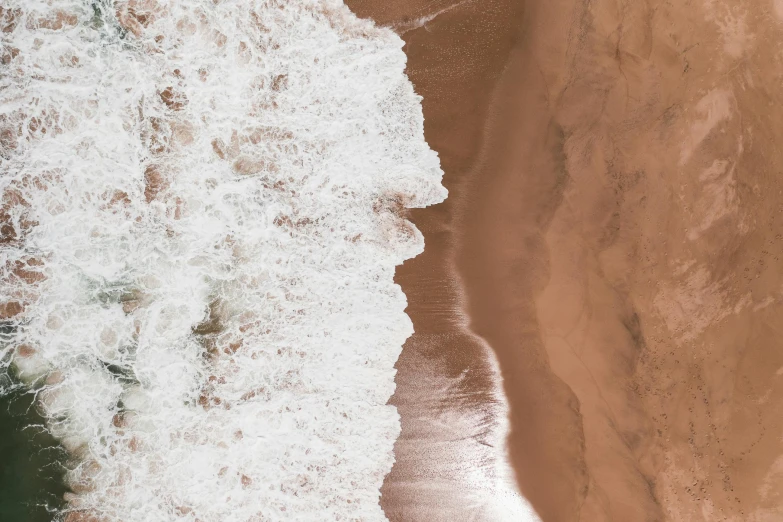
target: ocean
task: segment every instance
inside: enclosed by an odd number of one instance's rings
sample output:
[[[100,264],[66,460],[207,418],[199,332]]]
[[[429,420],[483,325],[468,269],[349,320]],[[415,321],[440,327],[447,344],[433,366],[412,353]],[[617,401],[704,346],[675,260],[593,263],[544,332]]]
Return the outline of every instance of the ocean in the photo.
[[[394,462],[392,448],[400,429],[397,411],[386,403],[394,390],[394,364],[413,327],[404,312],[407,299],[393,280],[395,267],[424,248],[421,233],[405,219],[405,208],[429,206],[446,198],[438,157],[424,142],[420,100],[406,77],[402,42],[393,32],[356,18],[339,1],[78,1],[6,0],[0,13],[2,53],[0,80],[0,267],[0,318],[5,324],[0,350],[6,394],[28,392],[42,429],[65,472],[66,504],[56,506],[55,520],[158,521],[385,520],[378,502],[380,485]]]

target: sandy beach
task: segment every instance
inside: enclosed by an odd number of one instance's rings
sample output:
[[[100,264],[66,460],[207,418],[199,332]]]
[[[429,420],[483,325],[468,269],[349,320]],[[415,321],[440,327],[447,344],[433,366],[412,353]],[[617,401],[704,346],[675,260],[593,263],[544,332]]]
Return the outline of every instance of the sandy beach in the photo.
[[[385,482],[382,504],[392,520],[424,520],[406,506],[437,497],[423,490],[421,477],[432,464],[415,449],[440,434],[415,429],[428,414],[427,405],[411,403],[416,377],[427,364],[447,374],[480,365],[481,358],[466,340],[460,309],[464,303],[471,331],[487,341],[498,358],[510,407],[510,458],[521,490],[545,521],[771,521],[783,518],[783,453],[779,412],[783,398],[783,353],[778,348],[781,311],[781,278],[780,95],[783,6],[778,2],[732,2],[722,1],[622,3],[561,0],[553,2],[348,2],[358,14],[396,28],[407,42],[408,73],[423,101],[426,138],[441,157],[451,198],[444,204],[411,214],[426,238],[425,253],[398,271],[416,330],[400,358],[396,400],[404,432],[396,447],[397,463]],[[471,383],[480,402],[481,380]]]
[[[349,15],[339,3],[122,1],[79,4],[71,15],[53,3],[10,0],[0,11],[2,66],[0,126],[0,295],[0,470],[4,475],[0,517],[77,521],[384,520],[410,522],[780,522],[783,516],[783,196],[783,0],[386,0],[345,0],[352,12],[396,32],[406,43]]]

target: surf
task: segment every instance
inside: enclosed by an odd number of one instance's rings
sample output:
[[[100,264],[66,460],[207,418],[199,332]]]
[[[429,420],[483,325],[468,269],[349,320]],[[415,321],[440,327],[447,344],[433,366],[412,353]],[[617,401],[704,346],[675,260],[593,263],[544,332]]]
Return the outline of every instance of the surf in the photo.
[[[424,141],[420,101],[406,77],[402,41],[390,31],[356,18],[338,1],[276,2],[203,1],[184,4],[151,0],[113,2],[9,0],[2,11],[3,73],[0,77],[1,300],[0,315],[5,325],[0,360],[15,383],[34,395],[48,430],[67,451],[68,506],[57,515],[64,520],[139,521],[385,520],[378,503],[380,485],[393,464],[393,444],[400,431],[396,410],[386,402],[394,390],[394,362],[413,327],[404,312],[406,297],[393,281],[394,267],[423,250],[422,235],[405,218],[405,209],[439,203],[446,195],[438,159]]]

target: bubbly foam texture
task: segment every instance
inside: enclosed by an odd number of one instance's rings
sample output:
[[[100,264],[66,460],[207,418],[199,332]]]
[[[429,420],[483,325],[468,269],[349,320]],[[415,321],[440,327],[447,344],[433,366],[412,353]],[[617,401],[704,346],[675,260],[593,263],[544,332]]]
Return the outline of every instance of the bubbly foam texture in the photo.
[[[413,327],[404,312],[405,297],[393,281],[394,267],[423,249],[421,234],[403,217],[404,208],[426,206],[445,198],[437,156],[424,142],[420,103],[404,73],[402,41],[391,32],[356,18],[338,1],[140,0],[5,0],[0,11],[0,107],[2,267],[0,317],[5,321],[0,355],[4,364],[36,394],[51,431],[73,456],[67,477],[73,493],[65,519],[115,522],[160,521],[383,520],[378,491],[393,462],[392,446],[400,431],[396,410],[385,403],[394,390],[394,364]]]

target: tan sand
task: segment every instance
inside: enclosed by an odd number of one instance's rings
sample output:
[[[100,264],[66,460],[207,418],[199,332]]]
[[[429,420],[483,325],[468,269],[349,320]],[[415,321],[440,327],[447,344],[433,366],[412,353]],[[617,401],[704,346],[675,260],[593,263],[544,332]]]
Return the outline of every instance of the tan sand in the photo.
[[[426,139],[441,155],[451,198],[446,204],[412,214],[427,239],[426,253],[398,271],[417,331],[402,354],[396,399],[403,419],[403,436],[397,446],[399,462],[385,484],[383,505],[395,520],[428,520],[415,515],[394,517],[421,496],[422,482],[410,478],[431,464],[414,450],[437,432],[415,433],[411,429],[429,410],[405,401],[424,362],[437,361],[450,372],[471,366],[478,358],[461,338],[454,303],[459,286],[449,263],[454,259],[465,286],[472,329],[490,343],[500,363],[511,408],[510,456],[521,488],[545,521],[783,521],[783,351],[778,340],[783,329],[783,189],[781,183],[783,128],[783,1],[710,0],[629,2],[560,0],[517,2],[355,2],[349,4],[360,14],[405,30],[410,77],[424,100]],[[443,11],[420,29],[411,20]]]

